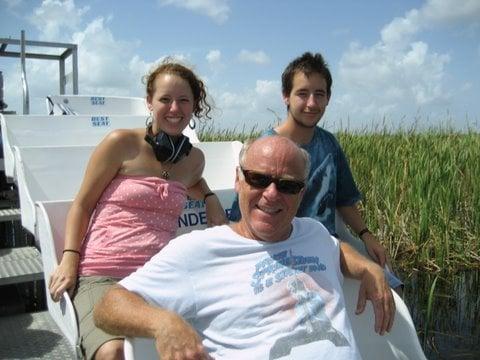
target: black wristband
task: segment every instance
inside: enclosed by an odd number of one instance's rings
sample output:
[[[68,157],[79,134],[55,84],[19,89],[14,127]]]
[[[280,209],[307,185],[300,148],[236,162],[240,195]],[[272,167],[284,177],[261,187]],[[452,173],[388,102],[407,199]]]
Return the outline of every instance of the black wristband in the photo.
[[[216,195],[216,194],[212,192],[209,192],[205,194],[204,197],[204,201],[206,201],[206,199],[210,196]]]
[[[72,249],[65,249],[61,252],[63,253],[68,252],[72,252],[78,254],[79,256],[81,255],[80,251],[79,251]]]
[[[370,233],[370,230],[367,228],[362,229],[358,234],[358,238],[359,236],[360,240],[365,233]]]

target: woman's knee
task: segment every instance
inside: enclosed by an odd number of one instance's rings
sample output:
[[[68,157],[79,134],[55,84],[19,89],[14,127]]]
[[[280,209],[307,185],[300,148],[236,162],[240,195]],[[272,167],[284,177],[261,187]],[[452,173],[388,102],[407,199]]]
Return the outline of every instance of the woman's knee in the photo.
[[[124,341],[120,339],[116,339],[114,340],[108,341],[100,346],[96,352],[94,358],[96,360],[119,360],[124,359],[123,354],[123,347]]]

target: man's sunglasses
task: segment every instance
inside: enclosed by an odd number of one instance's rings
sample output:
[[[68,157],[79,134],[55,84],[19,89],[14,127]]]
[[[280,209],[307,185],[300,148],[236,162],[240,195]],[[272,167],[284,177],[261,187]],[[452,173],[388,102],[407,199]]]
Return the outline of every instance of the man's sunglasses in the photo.
[[[305,187],[305,183],[301,181],[281,178],[277,178],[270,175],[264,174],[254,171],[250,170],[246,170],[240,167],[245,179],[246,183],[253,187],[262,189],[266,188],[273,182],[279,192],[286,194],[297,194]]]

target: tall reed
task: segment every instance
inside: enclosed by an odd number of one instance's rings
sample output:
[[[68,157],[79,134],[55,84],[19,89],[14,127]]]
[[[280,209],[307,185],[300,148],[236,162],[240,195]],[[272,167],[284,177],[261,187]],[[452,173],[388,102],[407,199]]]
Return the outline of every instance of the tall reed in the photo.
[[[444,270],[476,267],[480,266],[479,249],[480,225],[480,134],[471,132],[463,134],[438,130],[420,133],[406,132],[391,134],[355,134],[344,132],[337,134],[350,162],[351,167],[358,184],[365,197],[364,205],[368,225],[377,231],[379,238],[383,240],[393,257],[399,260],[405,269],[414,267],[433,270]]]

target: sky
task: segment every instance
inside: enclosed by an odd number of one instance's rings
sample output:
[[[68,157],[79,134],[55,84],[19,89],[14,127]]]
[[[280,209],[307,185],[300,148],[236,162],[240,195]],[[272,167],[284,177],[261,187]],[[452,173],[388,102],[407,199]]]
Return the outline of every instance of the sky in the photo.
[[[320,52],[328,63],[333,77],[332,96],[321,124],[329,130],[371,130],[451,127],[460,130],[480,128],[480,0],[370,0],[366,1],[348,0],[325,1],[315,0],[142,0],[128,1],[106,0],[0,0],[0,38],[20,38],[21,30],[25,30],[26,39],[77,44],[79,53],[79,93],[86,95],[111,95],[144,97],[145,89],[141,77],[166,56],[172,56],[191,66],[205,82],[215,108],[210,124],[215,130],[234,129],[241,131],[260,130],[276,125],[287,114],[281,93],[281,74],[289,62],[306,51]],[[44,96],[58,93],[58,65],[55,61],[27,60],[27,78],[29,86],[31,113],[46,113]],[[0,56],[0,66],[4,79],[4,99],[9,109],[22,113],[20,60]],[[27,47],[27,52],[40,50]],[[10,45],[7,50],[19,50]],[[67,86],[67,93],[72,93],[71,87]]]

